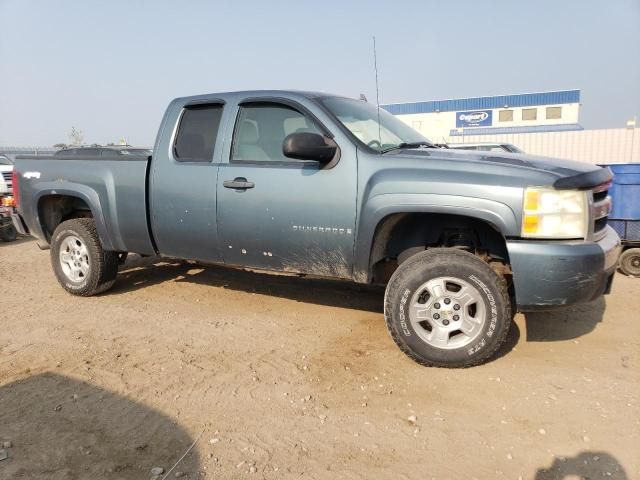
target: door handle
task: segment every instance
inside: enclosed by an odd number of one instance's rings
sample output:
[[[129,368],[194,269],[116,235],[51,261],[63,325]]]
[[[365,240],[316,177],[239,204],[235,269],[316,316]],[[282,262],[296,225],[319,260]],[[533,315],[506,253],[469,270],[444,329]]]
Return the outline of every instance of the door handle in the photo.
[[[225,180],[222,185],[226,188],[230,188],[239,190],[243,190],[252,188],[256,185],[253,182],[247,181],[247,179],[243,177],[237,177],[233,180]]]

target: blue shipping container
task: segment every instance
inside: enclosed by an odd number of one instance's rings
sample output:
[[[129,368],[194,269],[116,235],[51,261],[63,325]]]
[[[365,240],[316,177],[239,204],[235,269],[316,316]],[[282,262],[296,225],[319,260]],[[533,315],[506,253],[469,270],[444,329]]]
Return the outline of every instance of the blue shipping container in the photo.
[[[613,182],[609,192],[613,203],[613,207],[609,217],[610,219],[633,220],[640,220],[640,163],[634,163],[630,164],[620,164],[602,165],[610,167],[614,175]]]

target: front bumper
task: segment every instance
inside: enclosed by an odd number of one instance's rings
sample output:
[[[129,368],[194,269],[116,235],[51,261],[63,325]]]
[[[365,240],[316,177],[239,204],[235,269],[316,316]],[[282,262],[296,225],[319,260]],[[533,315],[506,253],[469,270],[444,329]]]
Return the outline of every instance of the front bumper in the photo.
[[[507,242],[513,278],[517,306],[519,311],[540,310],[549,309],[592,301],[604,294],[609,292],[621,250],[620,239],[613,229],[607,226],[604,236],[596,242],[574,241],[536,241],[516,240]]]

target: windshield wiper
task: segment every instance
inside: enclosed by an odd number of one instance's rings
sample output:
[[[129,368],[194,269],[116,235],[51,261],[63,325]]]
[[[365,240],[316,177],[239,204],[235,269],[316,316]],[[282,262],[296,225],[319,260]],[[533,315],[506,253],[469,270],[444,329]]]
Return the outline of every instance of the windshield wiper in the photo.
[[[412,149],[424,147],[429,148],[437,148],[432,144],[423,140],[422,142],[403,142],[395,146],[386,149],[381,151],[382,154],[387,153],[394,150],[403,149]]]

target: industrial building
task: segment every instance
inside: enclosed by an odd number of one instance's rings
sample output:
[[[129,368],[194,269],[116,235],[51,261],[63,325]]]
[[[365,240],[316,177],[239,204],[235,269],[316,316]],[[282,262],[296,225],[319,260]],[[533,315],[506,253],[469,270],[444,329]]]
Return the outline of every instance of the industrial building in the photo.
[[[384,109],[397,116],[417,130],[435,141],[466,135],[492,135],[501,134],[582,130],[579,123],[580,90],[567,90],[538,93],[532,93],[431,101],[382,105]]]
[[[580,106],[580,90],[563,90],[557,91],[417,102],[388,104],[380,106],[398,117],[436,143],[510,143],[529,153],[560,158],[572,159],[592,163],[623,163],[640,161],[640,135],[634,125],[628,128],[585,130],[579,122]]]

